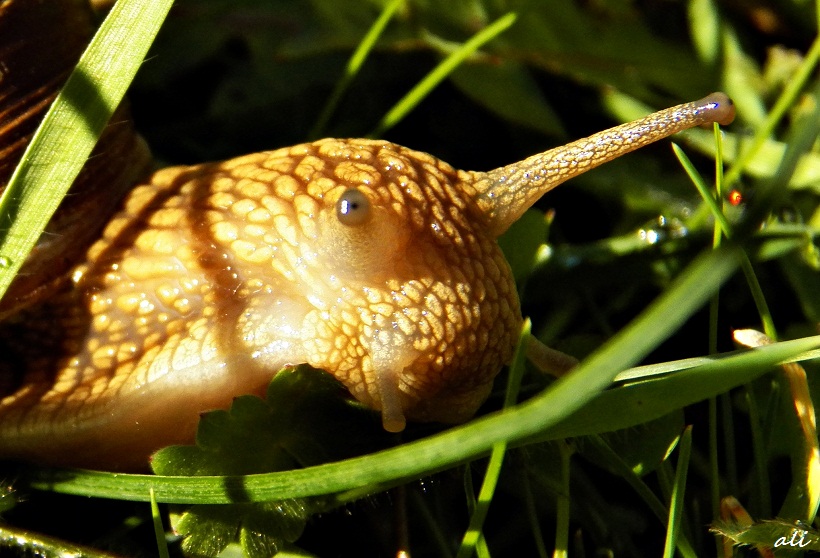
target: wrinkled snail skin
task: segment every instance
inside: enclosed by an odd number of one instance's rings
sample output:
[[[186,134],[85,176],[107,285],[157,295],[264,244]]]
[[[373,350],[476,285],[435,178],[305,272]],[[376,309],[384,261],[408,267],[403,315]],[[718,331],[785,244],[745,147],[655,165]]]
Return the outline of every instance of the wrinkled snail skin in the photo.
[[[117,470],[143,469],[151,452],[168,444],[191,443],[200,412],[228,406],[236,395],[261,392],[281,366],[305,362],[332,373],[356,399],[381,412],[383,425],[389,431],[402,431],[406,420],[458,423],[469,419],[486,398],[496,374],[511,357],[522,319],[513,277],[495,239],[542,194],[559,183],[622,154],[683,129],[714,121],[729,123],[734,111],[726,95],[714,94],[698,102],[682,105],[487,173],[459,171],[429,155],[383,141],[330,139],[211,164],[163,169],[132,191],[60,294],[0,326],[0,350],[6,356],[0,371],[0,457]]]

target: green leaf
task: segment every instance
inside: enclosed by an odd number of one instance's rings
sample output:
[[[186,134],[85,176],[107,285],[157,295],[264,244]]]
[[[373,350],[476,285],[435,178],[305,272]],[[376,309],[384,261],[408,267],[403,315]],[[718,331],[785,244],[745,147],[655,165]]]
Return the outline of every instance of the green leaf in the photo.
[[[206,413],[201,418],[197,433],[197,446],[173,446],[159,451],[152,459],[152,468],[156,474],[187,475],[244,474],[255,472],[291,469],[296,465],[293,460],[281,447],[282,432],[278,429],[276,421],[271,418],[272,410],[265,402],[254,396],[241,396],[234,401],[229,411],[218,410]]]
[[[243,475],[287,470],[376,449],[374,444],[364,448],[352,441],[362,437],[355,434],[374,430],[373,413],[349,405],[339,384],[329,375],[305,365],[279,371],[270,384],[266,401],[254,396],[237,397],[228,411],[219,410],[205,413],[199,423],[195,446],[174,446],[162,449],[152,457],[152,468],[157,475]],[[287,499],[257,503],[222,505],[195,505],[183,512],[174,525],[175,531],[184,537],[183,548],[189,555],[214,557],[230,543],[239,542],[246,555],[253,558],[273,555],[286,543],[293,542],[299,537],[310,514],[324,507],[322,500]]]
[[[175,531],[185,537],[182,544],[185,554],[195,556],[215,556],[231,543],[238,541],[247,557],[254,558],[265,558],[275,555],[284,544],[292,542],[300,537],[309,514],[309,509],[296,498],[282,501],[253,504],[211,505],[196,505],[182,515],[173,526]]]
[[[198,427],[195,446],[172,446],[161,450],[152,457],[152,468],[157,475],[237,475],[286,470],[376,450],[386,445],[388,437],[379,427],[374,413],[351,405],[339,383],[326,373],[304,365],[279,371],[270,383],[266,401],[254,396],[238,396],[228,411],[218,410],[203,414]]]
[[[749,526],[733,523],[719,522],[714,525],[711,530],[732,540],[735,544],[744,545],[751,545],[762,548],[775,549],[779,551],[820,550],[820,533],[803,524],[778,520],[772,520],[753,524]]]

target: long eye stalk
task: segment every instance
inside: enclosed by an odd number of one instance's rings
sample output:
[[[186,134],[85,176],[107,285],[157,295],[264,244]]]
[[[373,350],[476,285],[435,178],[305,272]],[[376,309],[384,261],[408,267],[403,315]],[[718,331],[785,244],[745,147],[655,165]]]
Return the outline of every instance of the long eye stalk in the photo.
[[[735,110],[732,101],[724,93],[713,93],[700,100],[672,107],[649,115],[641,119],[606,130],[568,144],[533,156],[519,162],[484,173],[476,173],[477,179],[474,185],[478,192],[476,200],[480,208],[488,217],[490,229],[496,236],[500,235],[545,193],[563,182],[625,154],[686,129],[715,122],[726,126],[734,120]]]

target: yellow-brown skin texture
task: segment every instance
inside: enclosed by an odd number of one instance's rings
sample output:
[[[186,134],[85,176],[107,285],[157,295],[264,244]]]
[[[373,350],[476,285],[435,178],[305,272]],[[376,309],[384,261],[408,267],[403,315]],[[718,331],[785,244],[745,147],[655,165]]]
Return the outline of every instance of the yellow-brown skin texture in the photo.
[[[275,371],[285,365],[305,362],[333,373],[359,401],[383,412],[386,429],[401,430],[405,419],[457,423],[470,417],[487,396],[496,373],[510,357],[522,318],[509,267],[474,203],[468,175],[434,158],[379,140],[325,141],[242,157],[224,163],[165,169],[134,190],[74,275],[72,288],[0,331],[5,355],[0,415],[3,455],[74,464],[102,461],[117,469],[144,466],[151,451],[172,443],[191,442],[200,411],[224,407],[238,394],[263,391]],[[365,223],[344,224],[336,213],[339,200],[349,189],[357,189],[371,204]]]
[[[735,115],[730,99],[715,93],[486,173],[458,171],[429,155],[377,140],[327,140],[211,164],[162,170],[132,192],[60,295],[0,326],[0,457],[123,470],[143,470],[152,451],[172,443],[191,443],[200,412],[228,406],[236,395],[262,392],[274,373],[286,364],[308,363],[333,374],[363,403],[381,412],[386,430],[401,431],[407,419],[456,423],[470,418],[489,393],[493,378],[511,356],[521,321],[514,281],[495,239],[545,192],[578,174],[685,128],[716,121],[727,125]]]

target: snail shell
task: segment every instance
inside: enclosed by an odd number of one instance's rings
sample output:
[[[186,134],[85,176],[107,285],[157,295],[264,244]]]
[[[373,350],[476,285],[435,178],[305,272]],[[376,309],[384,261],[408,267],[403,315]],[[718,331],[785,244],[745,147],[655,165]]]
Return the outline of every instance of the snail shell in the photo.
[[[0,191],[4,188],[33,134],[93,34],[93,18],[89,7],[81,2],[31,2],[24,0],[6,0],[0,4],[0,130]],[[0,302],[0,319],[49,296],[65,281],[69,268],[80,260],[124,195],[138,178],[147,175],[151,164],[149,150],[136,134],[130,121],[127,106],[121,106],[112,118],[116,125],[107,127],[95,150],[72,187],[71,195],[65,199],[15,280]]]

